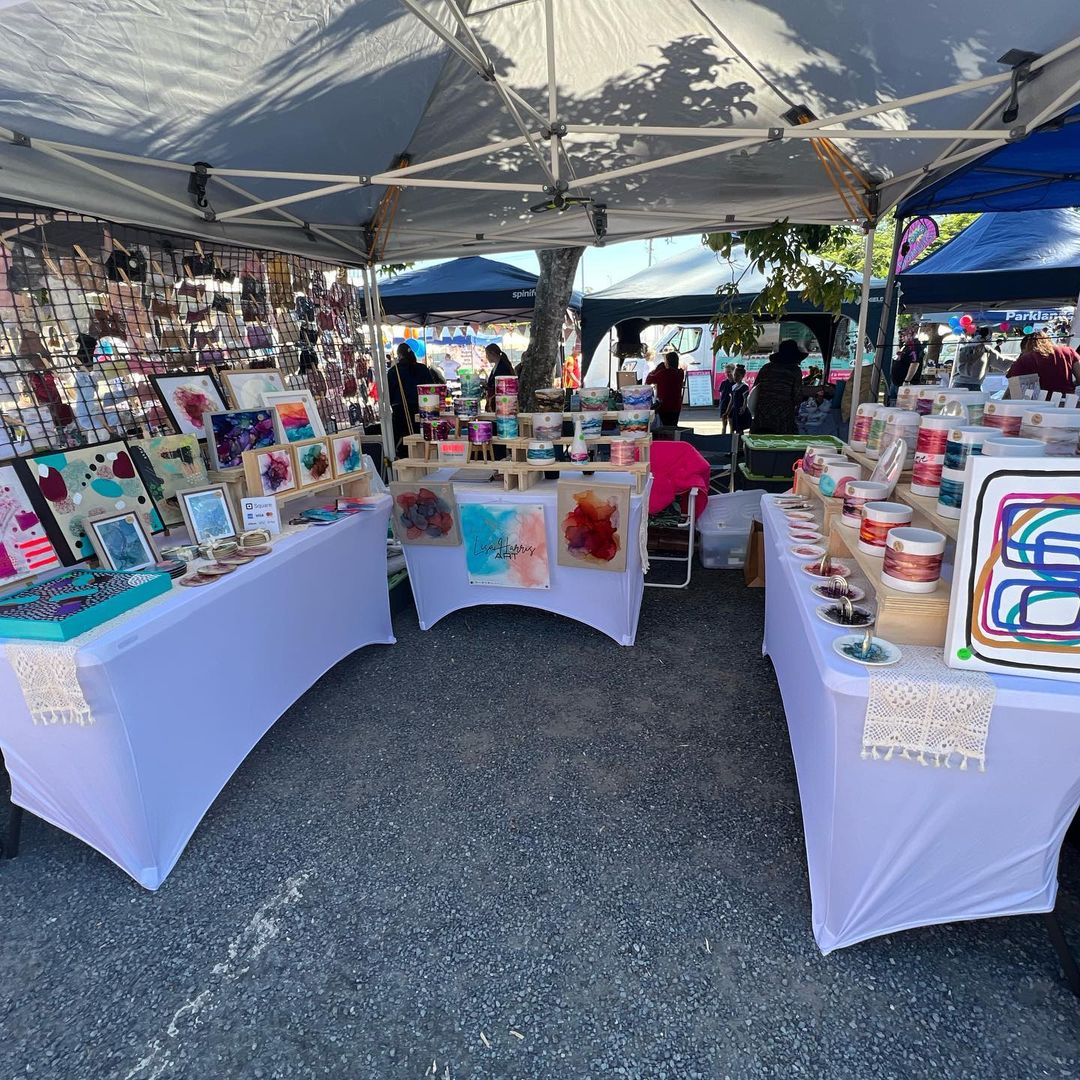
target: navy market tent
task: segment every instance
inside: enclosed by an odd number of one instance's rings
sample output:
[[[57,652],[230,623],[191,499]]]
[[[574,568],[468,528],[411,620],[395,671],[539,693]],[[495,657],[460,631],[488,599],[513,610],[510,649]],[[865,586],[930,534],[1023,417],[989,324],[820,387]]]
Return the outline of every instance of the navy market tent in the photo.
[[[399,275],[380,283],[378,290],[388,321],[416,325],[435,325],[523,320],[530,318],[534,307],[537,275],[513,265],[477,256],[453,260]],[[582,301],[581,293],[573,292],[570,307],[580,309]]]
[[[978,151],[1038,126],[1076,103],[1080,84],[1080,4],[1075,0],[909,0],[904,5],[796,0],[459,0],[232,0],[220,4],[197,0],[0,0],[0,197],[180,234],[361,264],[592,243],[770,223],[781,216],[808,223],[844,223],[874,215],[863,189],[880,179],[880,211]],[[1036,56],[1012,109],[1010,49]],[[841,161],[839,177],[822,164]]]
[[[903,216],[938,213],[989,211],[1018,211],[1080,206],[1080,105],[1020,140],[1010,142],[950,172],[941,179],[932,179],[899,204],[899,214]]]
[[[640,319],[640,325],[681,321],[708,322],[719,310],[717,287],[733,280],[740,282],[740,294],[736,307],[744,311],[766,284],[771,269],[760,271],[746,261],[741,248],[735,248],[730,263],[703,246],[670,257],[601,291],[586,296],[582,308],[582,353],[587,367],[597,347],[609,330],[623,322]],[[791,294],[785,319],[803,322],[815,333],[826,361],[831,355],[835,328],[833,318],[803,301],[797,294]],[[882,309],[884,282],[876,279],[871,284],[868,334],[873,338],[877,331]],[[844,315],[858,319],[858,303],[845,305]],[[860,275],[852,273],[853,283],[861,283]]]
[[[998,308],[1037,303],[1074,302],[1080,292],[1080,213],[1069,208],[1008,213],[988,213],[981,216],[944,246],[899,275],[903,306],[909,310],[946,309],[953,307],[963,310],[975,305]]]

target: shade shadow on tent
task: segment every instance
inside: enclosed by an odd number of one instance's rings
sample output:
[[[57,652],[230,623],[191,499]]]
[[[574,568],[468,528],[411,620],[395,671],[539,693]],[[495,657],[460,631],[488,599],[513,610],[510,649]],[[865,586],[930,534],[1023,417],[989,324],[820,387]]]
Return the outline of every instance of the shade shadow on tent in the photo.
[[[740,293],[735,305],[736,310],[745,311],[765,286],[771,269],[759,271],[747,261],[741,247],[736,248],[729,262],[703,246],[670,257],[601,291],[586,296],[582,308],[582,353],[586,371],[604,335],[621,323],[639,319],[643,325],[684,321],[706,323],[717,313],[720,304],[716,289],[722,284],[734,280],[740,283]],[[826,363],[832,354],[837,321],[794,293],[789,295],[789,308],[783,319],[805,323],[816,336]],[[867,330],[872,340],[881,317],[884,283],[876,279],[871,283],[870,306]],[[858,303],[844,304],[843,314],[854,320],[858,319]],[[853,284],[861,283],[860,276],[852,272]]]
[[[524,320],[531,317],[535,303],[537,275],[510,264],[472,255],[399,275],[379,284],[379,291],[384,312],[394,322],[413,325],[436,325]],[[581,294],[575,291],[571,297],[570,308],[580,309],[582,302]]]
[[[946,244],[899,276],[903,306],[909,310],[971,305],[1006,306],[1024,302],[1037,303],[1075,302],[1080,289],[1080,213],[1069,208],[984,214]]]

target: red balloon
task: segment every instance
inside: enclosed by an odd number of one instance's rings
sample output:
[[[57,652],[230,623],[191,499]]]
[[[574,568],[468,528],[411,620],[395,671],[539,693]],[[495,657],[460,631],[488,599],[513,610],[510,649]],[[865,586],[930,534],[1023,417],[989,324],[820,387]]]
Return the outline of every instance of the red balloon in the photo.
[[[999,324],[999,330],[1007,332],[1010,328],[1010,324],[1007,322],[1003,322]]]
[[[962,326],[966,327],[972,325],[974,321],[971,316],[965,314],[960,318],[960,322]]]

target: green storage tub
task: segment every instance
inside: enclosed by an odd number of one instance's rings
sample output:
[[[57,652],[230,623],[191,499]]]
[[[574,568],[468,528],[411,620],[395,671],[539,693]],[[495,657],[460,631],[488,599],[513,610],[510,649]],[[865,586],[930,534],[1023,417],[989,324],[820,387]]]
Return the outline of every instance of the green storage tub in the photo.
[[[808,446],[827,447],[838,453],[843,451],[843,441],[831,436],[765,435],[746,434],[742,439],[742,445],[746,451],[748,471],[759,477],[792,477],[795,462],[803,457]]]

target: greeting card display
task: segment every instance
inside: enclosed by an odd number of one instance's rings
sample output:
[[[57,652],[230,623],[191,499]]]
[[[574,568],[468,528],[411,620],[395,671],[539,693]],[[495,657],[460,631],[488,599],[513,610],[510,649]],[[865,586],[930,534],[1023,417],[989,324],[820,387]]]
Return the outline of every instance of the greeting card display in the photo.
[[[559,525],[557,536],[557,563],[561,566],[580,567],[623,572],[627,563],[627,532],[630,509],[630,489],[628,485],[598,484],[588,482],[560,480],[558,484],[557,511]]]
[[[128,572],[105,570],[77,570],[71,570],[0,599],[0,637],[56,641],[69,640],[171,589],[171,578],[165,573]]]
[[[1080,460],[1061,458],[1012,458],[973,456],[968,459],[945,648],[946,664],[957,669],[976,669],[1041,678],[1080,681]]]
[[[226,404],[210,370],[205,370],[192,373],[168,375],[151,374],[149,377],[176,431],[181,434],[193,434],[200,438],[205,437],[204,414],[226,411]]]
[[[542,504],[496,503],[490,504],[464,503],[459,507],[469,584],[518,588],[545,589],[550,587],[547,541],[544,508]]]
[[[60,559],[46,533],[45,528],[31,502],[15,469],[9,465],[0,465],[0,588],[22,579],[61,566]]]
[[[15,462],[16,469],[63,564],[70,565],[92,556],[95,551],[85,531],[89,520],[131,510],[138,513],[148,534],[160,533],[164,525],[123,439],[110,442],[45,454]]]
[[[212,466],[217,470],[242,467],[244,452],[273,445],[276,441],[274,419],[269,409],[263,409],[209,413],[204,419],[204,429],[207,434],[207,444]]]

